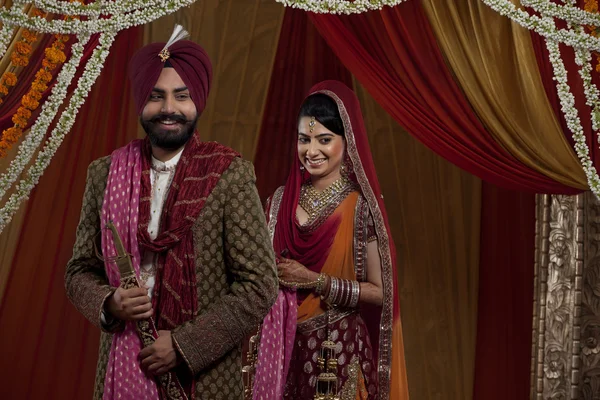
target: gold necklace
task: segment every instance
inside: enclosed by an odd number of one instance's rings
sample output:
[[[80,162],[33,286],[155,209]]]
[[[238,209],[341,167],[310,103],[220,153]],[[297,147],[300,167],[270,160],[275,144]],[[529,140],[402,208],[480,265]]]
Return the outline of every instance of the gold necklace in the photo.
[[[307,213],[309,217],[309,221],[315,220],[324,209],[328,206],[350,187],[352,183],[347,177],[343,176],[342,177],[320,192],[313,187],[311,182],[303,185],[300,193],[299,204]]]

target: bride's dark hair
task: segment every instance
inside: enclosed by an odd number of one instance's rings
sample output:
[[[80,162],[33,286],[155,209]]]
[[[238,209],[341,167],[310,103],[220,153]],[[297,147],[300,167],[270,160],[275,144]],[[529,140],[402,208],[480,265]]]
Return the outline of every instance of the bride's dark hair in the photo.
[[[308,96],[302,105],[299,113],[298,120],[303,117],[315,117],[316,120],[329,130],[337,135],[344,136],[344,127],[339,110],[335,101],[327,95],[319,93]]]

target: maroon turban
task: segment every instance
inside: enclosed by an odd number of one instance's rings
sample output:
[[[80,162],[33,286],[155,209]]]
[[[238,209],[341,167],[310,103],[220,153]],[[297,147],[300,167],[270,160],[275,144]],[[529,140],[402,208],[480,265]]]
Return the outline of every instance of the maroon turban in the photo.
[[[209,92],[212,78],[212,66],[209,58],[204,49],[194,42],[183,40],[179,40],[171,45],[168,49],[170,55],[167,62],[178,73],[189,90],[191,98],[195,105],[198,115],[204,110]],[[137,51],[131,59],[129,73],[132,86],[134,99],[137,112],[141,114],[158,79],[160,74],[166,63],[161,60],[159,54],[164,47],[166,43],[151,43]]]

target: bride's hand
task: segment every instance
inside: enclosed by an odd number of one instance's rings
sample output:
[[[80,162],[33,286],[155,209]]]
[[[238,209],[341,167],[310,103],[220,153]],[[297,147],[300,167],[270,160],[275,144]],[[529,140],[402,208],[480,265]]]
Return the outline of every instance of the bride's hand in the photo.
[[[291,286],[287,284],[303,284],[317,281],[318,276],[317,273],[310,270],[295,260],[279,257],[277,265],[278,275],[281,286]]]

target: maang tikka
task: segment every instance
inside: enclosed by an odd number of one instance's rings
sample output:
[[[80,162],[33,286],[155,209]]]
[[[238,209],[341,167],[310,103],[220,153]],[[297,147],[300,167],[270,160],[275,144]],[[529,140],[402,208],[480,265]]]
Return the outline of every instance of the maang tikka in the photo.
[[[316,124],[314,115],[312,116],[309,123],[309,132],[312,133],[313,133],[314,128]]]

